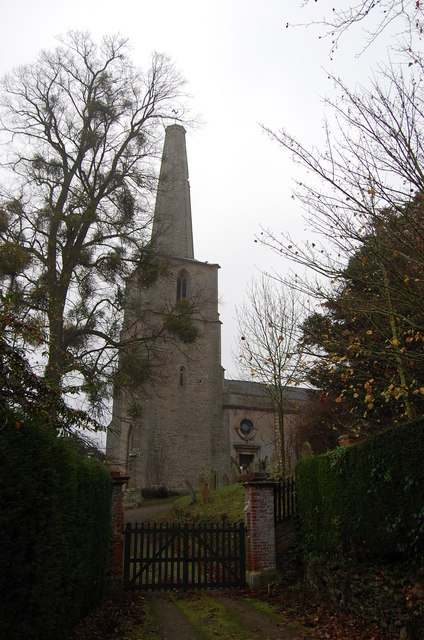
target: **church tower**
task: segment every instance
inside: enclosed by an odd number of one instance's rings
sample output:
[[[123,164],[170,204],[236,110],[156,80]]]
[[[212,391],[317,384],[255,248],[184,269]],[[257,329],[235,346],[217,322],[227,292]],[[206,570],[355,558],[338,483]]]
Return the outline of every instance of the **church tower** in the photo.
[[[194,257],[192,225],[185,132],[181,125],[173,124],[166,129],[152,233],[152,244],[166,268],[153,286],[145,288],[135,272],[127,285],[126,308],[122,336],[124,340],[131,333],[141,335],[167,317],[171,311],[187,301],[194,309],[193,321],[199,334],[194,343],[185,343],[166,333],[153,345],[148,378],[137,387],[140,411],[134,411],[128,393],[121,391],[115,392],[112,422],[108,432],[106,449],[108,458],[131,476],[130,485],[133,489],[164,486],[169,489],[186,490],[186,480],[196,487],[202,476],[207,482],[212,475],[221,485],[224,474],[229,474],[230,464],[228,434],[223,425],[223,373],[221,365],[221,325],[218,312],[218,265],[197,261]]]

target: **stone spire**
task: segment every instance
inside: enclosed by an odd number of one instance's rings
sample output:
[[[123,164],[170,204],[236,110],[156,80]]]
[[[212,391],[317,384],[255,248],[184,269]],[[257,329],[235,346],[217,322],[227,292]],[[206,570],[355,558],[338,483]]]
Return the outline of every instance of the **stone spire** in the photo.
[[[155,242],[157,250],[161,253],[171,257],[188,258],[194,259],[190,193],[185,135],[185,129],[180,125],[175,124],[167,127],[165,137],[153,224],[152,238]]]

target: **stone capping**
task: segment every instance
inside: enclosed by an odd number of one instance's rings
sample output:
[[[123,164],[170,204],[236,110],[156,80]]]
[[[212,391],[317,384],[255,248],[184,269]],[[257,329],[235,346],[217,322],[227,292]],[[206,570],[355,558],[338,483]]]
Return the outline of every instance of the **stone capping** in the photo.
[[[240,477],[239,482],[244,486],[254,485],[275,486],[278,481],[271,477],[270,473],[264,472],[247,472]]]
[[[126,483],[130,480],[130,476],[128,475],[124,475],[120,470],[114,469],[110,469],[110,474],[112,478],[113,487],[114,486],[121,486]]]

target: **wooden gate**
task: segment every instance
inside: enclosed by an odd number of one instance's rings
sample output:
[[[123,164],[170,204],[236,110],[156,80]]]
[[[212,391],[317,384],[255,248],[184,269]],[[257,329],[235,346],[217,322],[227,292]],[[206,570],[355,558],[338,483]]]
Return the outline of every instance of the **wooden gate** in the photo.
[[[144,523],[133,526],[129,522],[125,529],[124,568],[124,588],[135,590],[142,589],[183,589],[229,587],[245,587],[245,530],[244,523],[234,525],[188,526],[175,526],[166,524]]]

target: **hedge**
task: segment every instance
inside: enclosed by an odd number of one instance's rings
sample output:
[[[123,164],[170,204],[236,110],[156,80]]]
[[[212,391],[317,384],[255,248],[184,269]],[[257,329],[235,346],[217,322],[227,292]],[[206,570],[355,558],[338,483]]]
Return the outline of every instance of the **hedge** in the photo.
[[[384,558],[399,556],[409,556],[422,552],[424,543],[424,419],[420,418],[391,429],[375,436],[361,444],[339,448],[332,452],[302,461],[296,466],[296,483],[302,539],[306,552],[318,554],[339,552]]]
[[[76,621],[88,611],[99,599],[109,560],[110,546],[110,525],[111,479],[107,468],[102,464],[83,457],[64,440],[57,437],[53,430],[35,420],[24,419],[1,412],[0,417],[0,590],[1,594],[0,637],[9,639],[45,640],[66,638]]]

